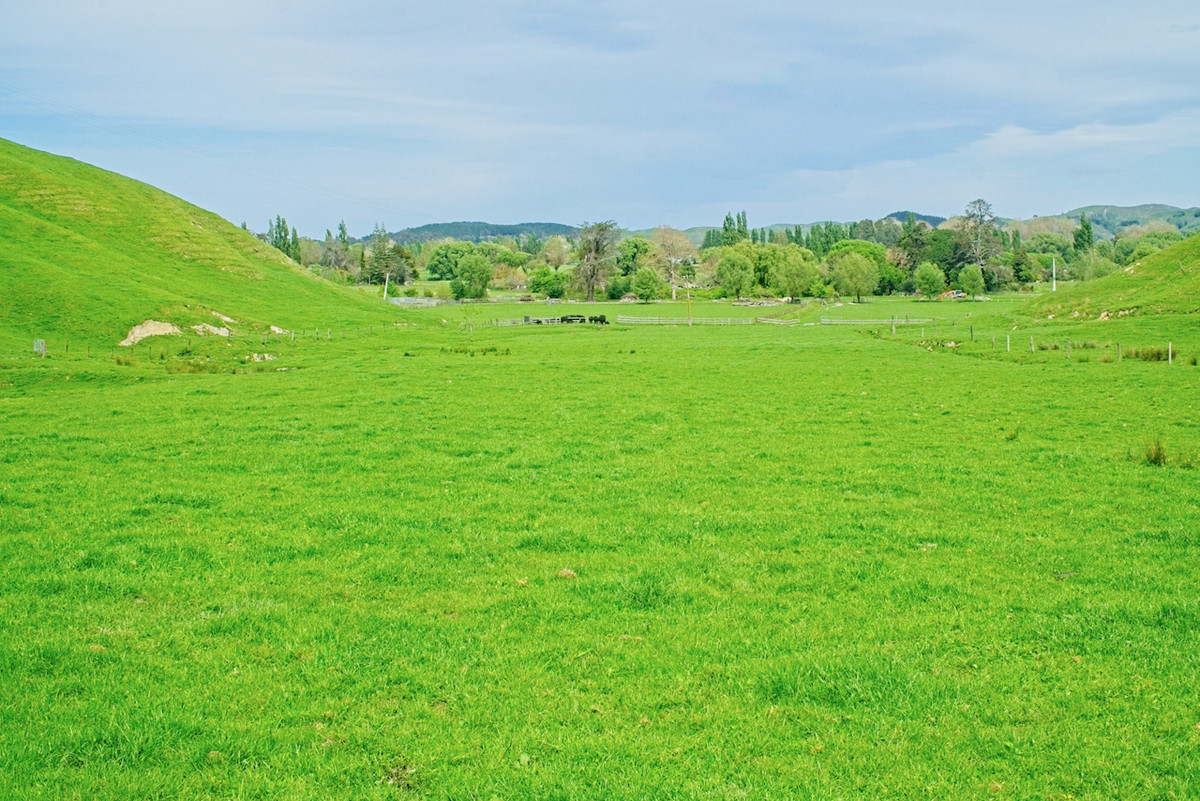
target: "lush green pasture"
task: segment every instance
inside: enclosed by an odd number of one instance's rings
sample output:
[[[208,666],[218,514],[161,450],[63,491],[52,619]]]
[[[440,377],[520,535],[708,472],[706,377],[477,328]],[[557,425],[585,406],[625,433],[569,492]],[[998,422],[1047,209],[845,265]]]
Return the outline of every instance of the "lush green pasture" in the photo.
[[[282,254],[229,222],[148,185],[69,159],[43,153],[0,139],[0,355],[31,352],[34,338],[43,339],[60,354],[68,347],[108,349],[124,338],[131,327],[151,318],[185,327],[202,323],[224,327],[213,311],[235,320],[227,324],[241,336],[261,335],[273,325],[291,330],[312,327],[341,329],[384,323],[387,309],[361,291],[320,280],[287,261]]]
[[[1200,795],[1200,662],[1198,413],[1200,369],[1183,362],[1101,361],[1102,348],[1028,353],[1028,337],[1184,343],[1186,353],[1200,351],[1200,336],[1188,318],[1107,321],[1076,330],[1015,316],[1002,302],[947,305],[950,334],[864,325],[487,327],[480,319],[528,315],[527,306],[445,308],[400,314],[411,326],[268,344],[277,361],[248,365],[224,342],[234,374],[174,374],[150,349],[126,366],[100,355],[0,362],[0,784],[11,797],[38,798],[1193,798]],[[990,336],[1018,329],[1026,350],[991,349]],[[1168,464],[1145,465],[1148,441],[1160,439]],[[864,303],[886,320],[901,308]]]

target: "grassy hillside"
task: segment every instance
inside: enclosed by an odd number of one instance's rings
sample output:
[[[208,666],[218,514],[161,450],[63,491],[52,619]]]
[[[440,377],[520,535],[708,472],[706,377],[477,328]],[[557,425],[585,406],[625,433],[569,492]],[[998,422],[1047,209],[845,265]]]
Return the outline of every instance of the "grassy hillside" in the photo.
[[[1139,206],[1127,207],[1094,205],[1072,210],[1064,216],[1077,221],[1081,213],[1085,213],[1092,222],[1094,230],[1099,237],[1109,238],[1133,226],[1145,226],[1157,223],[1174,226],[1186,235],[1200,230],[1200,208],[1181,209],[1173,206],[1161,204],[1144,204]]]
[[[47,154],[0,139],[0,352],[29,348],[34,337],[110,346],[120,341],[132,326],[149,318],[185,325],[201,322],[223,324],[212,316],[212,310],[236,319],[234,329],[247,334],[275,325],[287,328],[363,324],[384,320],[388,309],[358,292],[337,287],[309,276],[275,250],[221,218],[145,184],[73,160]]]
[[[1200,310],[1200,236],[1192,236],[1182,242],[1158,252],[1105,278],[1077,285],[1038,300],[1035,308],[1044,315],[1069,314],[1080,317],[1095,317],[1125,313],[1191,313]]]

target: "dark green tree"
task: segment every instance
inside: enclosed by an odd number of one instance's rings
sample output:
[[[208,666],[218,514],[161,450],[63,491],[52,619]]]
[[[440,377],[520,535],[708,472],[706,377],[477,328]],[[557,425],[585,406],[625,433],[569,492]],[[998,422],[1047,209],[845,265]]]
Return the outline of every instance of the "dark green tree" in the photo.
[[[457,299],[470,298],[482,298],[486,296],[487,288],[493,274],[492,266],[486,257],[479,253],[472,253],[460,259],[457,265],[454,276],[450,282],[450,287],[453,297]]]
[[[985,286],[984,278],[982,269],[976,264],[971,264],[963,267],[959,274],[958,282],[961,288],[966,294],[968,298],[974,298],[983,294]]]
[[[273,221],[269,221],[269,225],[266,237],[266,242],[270,245],[286,255],[290,255],[291,245],[290,231],[286,220],[278,215]]]
[[[1085,214],[1081,212],[1080,217],[1080,224],[1074,233],[1074,244],[1076,253],[1081,255],[1091,251],[1094,244],[1094,237],[1092,224]]]
[[[641,302],[645,302],[661,298],[665,294],[666,286],[662,279],[654,268],[647,266],[641,266],[633,277],[631,287],[633,292]]]
[[[410,280],[413,270],[413,260],[411,254],[401,245],[393,241],[382,224],[375,227],[365,251],[364,267],[360,272],[358,280],[363,283],[375,284],[388,282],[402,284]]]
[[[928,244],[923,259],[936,263],[953,280],[963,264],[969,261],[964,237],[960,231],[940,228],[929,232],[927,239]]]
[[[640,267],[644,265],[654,250],[653,243],[641,236],[632,236],[624,239],[618,244],[616,259],[616,266],[621,275],[627,276],[635,274]]]
[[[914,282],[918,292],[927,299],[931,300],[941,294],[945,288],[945,274],[940,266],[930,261],[920,263],[914,272]]]
[[[546,264],[534,270],[529,277],[527,287],[530,292],[542,294],[549,298],[562,298],[565,293],[568,281],[568,276],[566,272],[560,272],[553,270]]]
[[[897,266],[907,273],[911,273],[922,260],[928,247],[927,237],[928,227],[923,221],[917,221],[913,213],[908,213],[895,246],[895,251],[897,255]]]
[[[908,283],[908,275],[888,261],[879,267],[880,277],[877,293],[885,295],[894,294],[903,291]]]
[[[740,224],[741,214],[736,221],[732,213],[727,213],[724,220],[720,237],[720,244],[723,246],[731,246],[736,244],[745,238],[740,229]]]
[[[524,252],[532,256],[536,256],[541,253],[544,243],[540,236],[535,232],[531,232],[521,238],[519,247]]]
[[[459,241],[441,242],[431,249],[425,269],[429,278],[433,280],[449,280],[455,277],[460,260],[466,256],[475,253],[475,247],[472,243]]]

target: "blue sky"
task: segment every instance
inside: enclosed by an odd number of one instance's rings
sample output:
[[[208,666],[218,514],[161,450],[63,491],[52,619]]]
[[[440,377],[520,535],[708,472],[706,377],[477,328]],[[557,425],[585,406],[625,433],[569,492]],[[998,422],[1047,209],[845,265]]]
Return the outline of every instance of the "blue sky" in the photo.
[[[259,231],[278,213],[312,237],[345,219],[352,234],[454,220],[583,222],[611,218],[626,227],[718,225],[726,211],[746,209],[751,225],[873,218],[904,208],[948,217],[979,196],[1008,218],[1055,214],[1086,204],[1200,206],[1200,11],[1194,0],[970,3],[921,0],[831,4],[674,2],[360,2],[221,0],[182,4],[130,0],[5,3],[0,12],[0,136],[139,178]]]

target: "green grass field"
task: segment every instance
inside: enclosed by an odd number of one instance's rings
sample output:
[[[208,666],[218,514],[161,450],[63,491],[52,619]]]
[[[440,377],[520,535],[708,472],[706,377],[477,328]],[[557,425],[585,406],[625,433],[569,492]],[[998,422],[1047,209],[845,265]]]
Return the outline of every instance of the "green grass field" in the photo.
[[[1197,429],[1198,336],[1184,317],[1108,321],[1107,338],[1145,346],[1173,338],[1186,357],[1166,362],[1100,361],[1101,349],[992,351],[990,334],[1040,324],[1001,304],[934,304],[957,336],[976,319],[976,342],[946,348],[946,335],[848,326],[478,327],[468,307],[393,314],[412,325],[341,338],[275,342],[276,361],[223,374],[173,374],[174,354],[119,365],[105,355],[8,358],[0,371],[0,562],[3,566],[0,783],[19,798],[1189,798],[1200,794],[1200,747]],[[878,301],[867,306],[886,319],[910,307]],[[1144,463],[1154,439],[1166,450],[1164,467]]]
[[[1200,258],[1191,239],[1124,273],[1057,294],[962,303],[897,300],[763,308],[694,301],[693,319],[770,317],[793,325],[500,326],[497,321],[567,314],[687,318],[687,304],[479,304],[406,311],[305,274],[226,221],[122,177],[0,141],[0,740],[0,799],[859,799],[1186,799],[1200,797],[1200,432],[1200,335],[1192,287]],[[236,318],[232,338],[180,334],[117,347],[129,326],[151,317],[189,328],[216,312]],[[48,356],[33,356],[33,338],[47,339]]]

